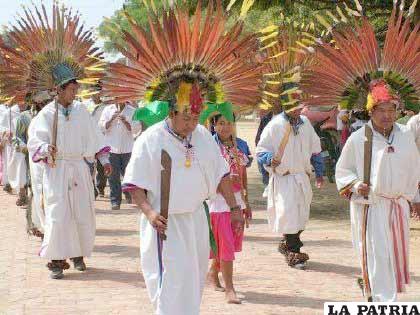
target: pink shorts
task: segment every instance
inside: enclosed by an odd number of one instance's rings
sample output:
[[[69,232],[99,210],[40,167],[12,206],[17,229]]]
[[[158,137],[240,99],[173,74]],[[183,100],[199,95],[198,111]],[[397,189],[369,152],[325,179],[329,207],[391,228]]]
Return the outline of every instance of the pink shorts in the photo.
[[[219,213],[210,213],[212,229],[218,249],[218,257],[215,257],[211,250],[210,257],[212,259],[227,261],[231,261],[235,260],[235,252],[242,252],[243,231],[238,235],[234,234],[231,223],[231,219],[230,212],[221,212]]]

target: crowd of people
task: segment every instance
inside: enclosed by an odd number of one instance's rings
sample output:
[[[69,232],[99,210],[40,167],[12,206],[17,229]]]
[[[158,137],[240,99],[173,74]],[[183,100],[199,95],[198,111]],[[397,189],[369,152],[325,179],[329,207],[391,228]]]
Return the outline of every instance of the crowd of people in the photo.
[[[241,112],[274,102],[269,115],[263,118],[257,134],[255,158],[263,175],[269,230],[279,237],[278,250],[290,268],[305,270],[310,256],[302,250],[304,232],[309,219],[313,195],[311,179],[319,190],[323,187],[325,168],[320,139],[309,119],[302,114],[303,107],[338,104],[342,107],[359,108],[358,121],[348,126],[352,132],[345,137],[335,176],[339,193],[350,200],[353,242],[360,259],[362,275],[359,283],[368,301],[393,302],[410,281],[408,258],[410,207],[414,214],[420,213],[420,118],[415,114],[405,125],[397,124],[397,112],[407,104],[419,104],[420,66],[397,54],[391,43],[399,38],[403,47],[420,47],[420,39],[417,33],[408,36],[392,29],[394,20],[403,13],[394,8],[383,53],[388,58],[378,65],[379,50],[375,39],[362,37],[374,34],[367,18],[363,17],[363,27],[347,32],[345,38],[332,30],[334,49],[331,43],[306,39],[318,53],[309,57],[292,44],[289,38],[307,33],[280,27],[262,38],[242,37],[242,21],[250,7],[244,3],[239,20],[228,26],[219,1],[214,12],[210,4],[202,30],[200,4],[191,23],[184,9],[164,8],[163,22],[154,12],[150,12],[151,37],[132,19],[127,19],[133,32],[121,34],[129,46],[120,48],[127,62],[107,65],[95,52],[90,34],[81,35],[78,15],[61,14],[57,3],[53,7],[54,24],[48,23],[48,18],[28,14],[10,34],[9,42],[0,41],[0,57],[7,58],[0,66],[0,88],[7,101],[0,109],[2,186],[5,191],[18,193],[16,205],[27,208],[28,232],[42,239],[38,256],[46,260],[51,279],[62,279],[70,260],[81,273],[87,269],[85,258],[92,254],[95,238],[95,197],[104,197],[108,181],[111,212],[120,210],[124,194],[127,203],[134,203],[141,213],[140,236],[141,265],[149,296],[158,315],[198,315],[206,278],[215,290],[224,292],[227,303],[240,304],[233,282],[235,253],[242,251],[244,230],[252,221],[246,170],[254,160],[248,144],[236,136],[236,119]],[[347,42],[359,47],[360,61],[352,58]],[[389,69],[400,75],[397,81],[381,70]],[[259,47],[267,40],[274,40],[261,55]],[[410,30],[408,18],[401,30]],[[286,46],[280,54],[275,47]],[[312,58],[310,63],[304,65],[305,58]],[[355,63],[344,67],[348,59]],[[271,70],[266,64],[277,63]],[[262,75],[272,79],[264,82]],[[92,98],[83,102],[81,96]],[[420,61],[417,50],[414,59]]]

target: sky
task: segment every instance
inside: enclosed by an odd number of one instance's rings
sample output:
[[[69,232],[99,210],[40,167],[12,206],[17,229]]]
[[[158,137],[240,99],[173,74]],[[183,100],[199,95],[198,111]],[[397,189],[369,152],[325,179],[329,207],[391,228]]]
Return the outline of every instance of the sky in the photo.
[[[98,27],[104,17],[109,17],[113,15],[114,11],[121,8],[125,0],[61,0],[60,2],[77,10],[81,13],[82,19],[88,27]],[[22,5],[27,5],[28,7],[32,7],[32,1],[36,5],[42,4],[43,2],[47,9],[52,6],[53,0],[0,0],[0,25],[6,25],[10,22],[14,23],[16,14],[17,12],[22,13]]]

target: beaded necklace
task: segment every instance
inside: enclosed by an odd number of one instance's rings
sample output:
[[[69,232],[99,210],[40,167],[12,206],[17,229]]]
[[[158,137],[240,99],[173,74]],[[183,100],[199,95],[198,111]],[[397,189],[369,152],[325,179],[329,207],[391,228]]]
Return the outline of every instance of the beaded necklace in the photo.
[[[191,167],[194,154],[194,150],[192,145],[191,144],[192,134],[190,134],[186,137],[184,138],[178,135],[169,125],[167,120],[165,120],[165,129],[176,139],[182,143],[185,149],[185,161],[184,166],[187,168]]]

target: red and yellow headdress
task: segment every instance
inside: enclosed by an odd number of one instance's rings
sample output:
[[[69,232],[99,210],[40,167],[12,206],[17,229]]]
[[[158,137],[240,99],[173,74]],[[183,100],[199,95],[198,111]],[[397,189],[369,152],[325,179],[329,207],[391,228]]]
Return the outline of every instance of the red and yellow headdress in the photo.
[[[142,101],[147,104],[157,101],[168,102],[175,110],[199,113],[209,103],[217,104],[227,101],[233,103],[241,110],[255,107],[260,100],[258,88],[261,82],[261,67],[256,60],[258,49],[258,41],[255,35],[242,35],[244,19],[254,0],[244,0],[239,19],[231,27],[227,27],[227,15],[220,0],[210,0],[205,14],[203,14],[201,1],[199,0],[194,14],[191,18],[185,3],[179,5],[167,3],[159,14],[153,3],[144,2],[148,11],[149,33],[127,12],[123,11],[130,26],[130,32],[120,29],[116,29],[127,44],[125,48],[117,45],[117,49],[127,58],[127,65],[119,63],[111,64],[106,77],[103,81],[103,95],[111,98],[109,102]]]
[[[91,30],[84,31],[80,21],[80,16],[60,5],[55,0],[52,9],[52,21],[48,16],[47,11],[44,5],[31,9],[24,7],[24,15],[18,18],[17,24],[6,31],[6,40],[0,38],[0,57],[5,62],[0,62],[0,89],[5,96],[12,98],[14,102],[22,102],[28,93],[34,95],[47,91],[53,91],[57,84],[56,80],[53,76],[54,69],[58,67],[66,68],[76,78],[87,87],[81,94],[89,94],[90,88],[94,86],[102,75],[104,63],[100,60],[101,53],[98,53],[98,48],[93,47],[94,43]]]
[[[420,93],[420,22],[413,26],[410,18],[413,14],[417,1],[414,1],[408,10],[404,12],[404,0],[398,8],[398,1],[394,0],[394,6],[388,22],[388,27],[384,44],[382,49],[375,35],[374,27],[363,13],[363,9],[358,0],[355,0],[357,11],[345,5],[343,9],[337,6],[338,16],[334,16],[330,11],[328,17],[318,17],[322,24],[330,30],[332,34],[333,44],[327,43],[322,43],[316,46],[316,61],[303,76],[301,89],[312,97],[307,101],[309,105],[337,105],[344,109],[371,109],[377,104],[384,101],[390,101],[398,103],[407,108],[419,109]]]

